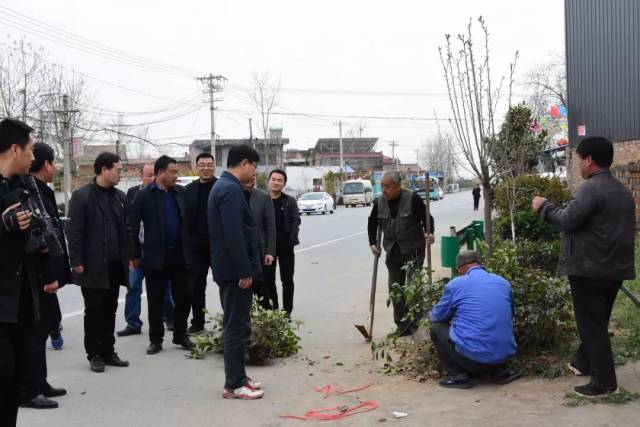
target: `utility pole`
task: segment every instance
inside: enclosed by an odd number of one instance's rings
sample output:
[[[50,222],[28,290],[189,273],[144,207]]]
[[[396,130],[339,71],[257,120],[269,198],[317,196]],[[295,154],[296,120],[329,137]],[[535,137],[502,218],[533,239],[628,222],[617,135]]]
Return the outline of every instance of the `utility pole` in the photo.
[[[249,139],[252,145],[252,148],[256,149],[255,148],[255,143],[253,139],[252,124],[252,118],[250,118],[248,119],[249,123]]]
[[[63,186],[64,190],[65,214],[68,218],[69,202],[71,191],[71,165],[70,122],[70,113],[76,113],[76,110],[69,110],[68,101],[68,95],[62,95],[63,107],[62,111],[55,111],[62,115],[62,129],[64,164],[64,181]]]
[[[44,143],[45,141],[45,126],[44,113],[42,109],[40,109],[39,112],[39,125],[38,138],[39,142]]]
[[[338,124],[339,130],[339,140],[340,160],[340,169],[341,179],[344,172],[344,160],[343,149],[342,128],[343,122],[339,120]]]
[[[393,140],[389,142],[392,149],[392,158],[395,165],[395,171],[398,172],[399,170],[399,165],[395,157],[395,148],[398,144],[398,142]]]
[[[207,76],[197,77],[196,80],[200,81],[204,88],[204,93],[209,94],[211,137],[211,153],[214,157],[214,161],[216,164],[218,160],[216,155],[215,128],[215,102],[222,101],[215,99],[215,93],[222,92],[223,88],[222,83],[227,79],[220,75],[214,75],[210,74]]]
[[[418,149],[416,149],[416,157],[417,175],[421,174],[420,173],[420,167],[419,163],[420,159],[420,150]]]

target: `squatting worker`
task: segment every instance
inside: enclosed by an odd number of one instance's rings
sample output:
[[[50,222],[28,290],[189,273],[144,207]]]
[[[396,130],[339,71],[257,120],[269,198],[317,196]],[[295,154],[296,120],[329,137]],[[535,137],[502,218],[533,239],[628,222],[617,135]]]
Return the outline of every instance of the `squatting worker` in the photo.
[[[221,289],[223,311],[225,383],[222,397],[233,399],[258,399],[263,397],[262,384],[247,377],[245,369],[246,348],[251,334],[251,321],[252,287],[254,279],[262,270],[260,239],[255,221],[243,187],[254,179],[259,159],[258,153],[248,145],[239,145],[230,148],[227,159],[227,169],[221,176],[213,187],[208,200],[208,220],[211,242],[211,254],[214,279]]]
[[[425,249],[427,241],[431,244],[434,240],[433,233],[435,229],[433,217],[430,217],[430,230],[427,231],[425,204],[418,194],[401,188],[401,176],[394,172],[386,172],[381,180],[381,184],[383,196],[374,204],[368,220],[368,227],[369,245],[374,255],[379,255],[380,251],[376,244],[378,227],[381,227],[383,237],[382,246],[386,253],[386,264],[389,275],[389,292],[395,284],[404,290],[408,273],[410,277],[413,272],[422,268],[425,256]],[[411,335],[417,328],[416,323],[405,319],[408,309],[404,300],[393,300],[394,319],[397,329],[393,334],[397,336],[404,336]],[[408,262],[412,262],[412,268],[408,270],[402,269]]]
[[[506,366],[508,359],[515,355],[517,349],[513,329],[513,304],[512,289],[510,283],[500,276],[487,272],[481,264],[478,254],[472,250],[457,255],[456,264],[459,276],[449,282],[445,288],[442,297],[430,313],[432,342],[437,351],[445,375],[439,382],[442,387],[467,388],[473,386],[468,374],[490,374],[497,383],[504,384],[520,376],[518,370],[509,370]]]
[[[575,316],[581,343],[569,366],[576,375],[591,375],[590,383],[574,388],[575,393],[585,397],[597,397],[617,391],[617,382],[608,331],[608,325],[613,305],[623,280],[629,280],[635,278],[634,255],[635,231],[635,202],[629,190],[611,174],[610,169],[614,155],[612,143],[601,136],[582,139],[576,150],[581,174],[585,180],[573,193],[566,207],[562,208],[541,197],[534,197],[532,207],[547,221],[561,228],[561,250],[559,264],[559,273],[568,276],[571,289]]]

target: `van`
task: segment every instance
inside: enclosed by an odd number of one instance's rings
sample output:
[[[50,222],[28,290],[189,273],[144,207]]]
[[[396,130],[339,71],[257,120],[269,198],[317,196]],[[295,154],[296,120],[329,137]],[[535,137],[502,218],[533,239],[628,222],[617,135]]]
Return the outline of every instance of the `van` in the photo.
[[[373,199],[373,186],[369,180],[350,180],[345,182],[342,192],[343,196],[343,202],[346,207],[359,205],[366,206],[371,206]]]

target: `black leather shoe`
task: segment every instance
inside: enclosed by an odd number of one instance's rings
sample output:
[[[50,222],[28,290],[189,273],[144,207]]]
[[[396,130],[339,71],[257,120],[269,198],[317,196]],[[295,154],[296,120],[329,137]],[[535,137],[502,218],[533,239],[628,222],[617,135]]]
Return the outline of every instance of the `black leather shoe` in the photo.
[[[106,365],[120,367],[128,367],[130,362],[120,359],[118,355],[114,352],[108,356],[103,357],[104,363]]]
[[[172,332],[174,329],[174,322],[172,321],[165,321],[165,326],[167,330],[168,331]]]
[[[162,351],[162,344],[157,342],[153,342],[147,347],[146,352],[146,353],[150,355],[160,353],[158,352]]]
[[[134,335],[140,335],[142,330],[138,329],[133,329],[128,326],[124,329],[115,333],[118,337],[122,337]]]
[[[63,396],[67,394],[67,390],[63,388],[57,388],[53,387],[48,383],[47,382],[43,388],[43,395],[48,398],[51,397],[58,397]]]
[[[101,357],[96,355],[97,356],[93,356],[90,360],[90,367],[91,371],[100,373],[105,371],[105,364],[102,358]]]
[[[191,341],[188,337],[188,336],[185,335],[181,337],[174,337],[172,341],[174,344],[179,345],[183,348],[189,350],[190,350],[196,347],[196,344]]]
[[[190,335],[196,335],[201,333],[204,332],[204,327],[197,325],[192,325],[188,328],[187,333]]]
[[[26,401],[21,402],[20,406],[24,408],[43,409],[53,409],[59,406],[57,402],[49,399],[42,394],[39,394],[31,399]]]

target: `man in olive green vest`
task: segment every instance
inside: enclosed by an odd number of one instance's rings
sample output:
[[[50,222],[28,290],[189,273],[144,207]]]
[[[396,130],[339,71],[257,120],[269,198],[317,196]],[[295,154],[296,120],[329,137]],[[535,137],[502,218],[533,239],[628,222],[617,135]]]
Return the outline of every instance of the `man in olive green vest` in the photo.
[[[386,253],[386,264],[389,275],[389,290],[395,282],[404,290],[407,276],[424,265],[426,242],[433,243],[434,221],[430,216],[430,229],[427,233],[425,204],[418,194],[401,188],[401,178],[398,173],[388,172],[383,175],[381,183],[383,196],[374,205],[368,220],[368,231],[370,248],[374,255],[380,255],[380,250],[376,244],[378,226],[383,234],[382,246]],[[404,319],[407,313],[407,306],[403,300],[393,301],[394,319],[397,329],[393,334],[397,336],[405,336],[410,335],[416,330],[417,326],[414,322]],[[413,265],[411,270],[404,270],[403,266],[411,261]]]

